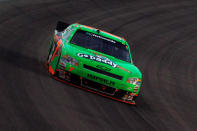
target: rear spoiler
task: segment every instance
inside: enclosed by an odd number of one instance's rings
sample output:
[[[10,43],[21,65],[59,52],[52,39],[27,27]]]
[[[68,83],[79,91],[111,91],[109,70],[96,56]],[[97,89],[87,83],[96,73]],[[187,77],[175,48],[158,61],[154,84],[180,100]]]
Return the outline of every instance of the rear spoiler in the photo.
[[[59,32],[60,32],[67,28],[70,24],[60,21],[57,22],[56,30]]]

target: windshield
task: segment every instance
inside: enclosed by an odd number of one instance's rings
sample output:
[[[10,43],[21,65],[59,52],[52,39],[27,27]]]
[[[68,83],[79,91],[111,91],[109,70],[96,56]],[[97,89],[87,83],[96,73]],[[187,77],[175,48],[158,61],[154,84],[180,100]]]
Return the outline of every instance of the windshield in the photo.
[[[127,62],[131,62],[128,48],[126,48],[126,45],[124,45],[121,43],[108,38],[91,33],[86,31],[78,30],[73,37],[71,41],[71,43],[82,47],[87,48],[112,56],[116,58]]]

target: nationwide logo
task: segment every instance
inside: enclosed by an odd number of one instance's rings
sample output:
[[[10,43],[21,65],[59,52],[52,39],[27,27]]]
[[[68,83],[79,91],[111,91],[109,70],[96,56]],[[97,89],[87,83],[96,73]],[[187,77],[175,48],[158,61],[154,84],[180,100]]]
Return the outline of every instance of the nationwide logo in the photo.
[[[118,65],[113,62],[109,59],[102,56],[97,56],[99,55],[94,56],[86,54],[81,53],[77,53],[77,56],[80,57],[92,60],[107,64],[115,68],[118,66]]]

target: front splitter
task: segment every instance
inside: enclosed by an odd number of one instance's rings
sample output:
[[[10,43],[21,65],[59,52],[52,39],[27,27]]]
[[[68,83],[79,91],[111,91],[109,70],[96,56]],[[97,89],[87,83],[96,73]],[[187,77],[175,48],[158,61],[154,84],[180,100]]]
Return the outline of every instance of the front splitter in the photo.
[[[96,91],[94,91],[90,89],[82,87],[83,86],[76,85],[67,81],[61,79],[56,76],[52,76],[53,78],[68,85],[79,88],[83,90],[91,92],[105,97],[108,98],[121,102],[133,105],[136,105],[136,103],[134,102],[125,101],[120,99],[115,98],[111,96],[107,95],[104,94]]]

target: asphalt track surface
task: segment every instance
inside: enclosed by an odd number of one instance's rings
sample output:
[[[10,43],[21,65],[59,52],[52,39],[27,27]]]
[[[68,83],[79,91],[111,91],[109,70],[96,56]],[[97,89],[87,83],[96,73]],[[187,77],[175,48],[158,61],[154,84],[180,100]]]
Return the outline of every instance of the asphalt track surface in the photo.
[[[191,0],[118,0],[80,0],[76,1],[72,0],[9,0],[1,0],[0,3],[0,99],[0,131],[7,131],[11,130],[18,131],[73,131],[126,131],[130,130],[147,131],[193,131],[197,130],[197,29],[197,0]],[[47,56],[47,52],[49,41],[53,34],[54,29],[58,20],[62,20],[69,23],[79,22],[83,24],[93,26],[126,38],[131,47],[134,62],[140,69],[143,73],[143,87],[136,106],[129,105],[109,99],[66,85],[51,78],[45,68],[44,64]]]

